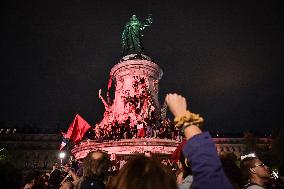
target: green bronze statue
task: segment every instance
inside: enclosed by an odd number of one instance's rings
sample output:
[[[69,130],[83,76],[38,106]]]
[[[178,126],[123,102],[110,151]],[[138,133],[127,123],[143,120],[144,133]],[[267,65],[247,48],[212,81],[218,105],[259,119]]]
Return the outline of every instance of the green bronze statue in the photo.
[[[125,56],[131,54],[143,54],[144,52],[143,46],[142,43],[142,32],[146,27],[150,26],[153,21],[150,14],[148,17],[145,21],[146,22],[142,22],[136,17],[138,16],[134,15],[130,18],[129,22],[127,22],[122,33],[121,41],[122,45],[122,56]]]

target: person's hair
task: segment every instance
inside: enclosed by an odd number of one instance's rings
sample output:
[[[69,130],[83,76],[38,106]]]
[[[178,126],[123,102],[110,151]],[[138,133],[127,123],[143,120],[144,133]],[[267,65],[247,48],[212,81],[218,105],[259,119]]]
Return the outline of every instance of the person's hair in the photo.
[[[106,153],[102,151],[98,150],[96,151],[92,151],[87,154],[83,161],[83,177],[86,178],[104,180],[107,174],[108,169],[109,167],[109,163],[110,161],[107,153]],[[97,159],[94,159],[93,154],[96,154],[94,153],[100,153],[101,155],[102,156]]]
[[[245,180],[243,181],[247,181],[249,180],[251,176],[251,172],[250,170],[253,166],[254,168],[254,165],[256,161],[259,158],[255,157],[248,157],[244,159],[243,159],[240,164],[240,166],[242,177]]]
[[[282,176],[283,178],[284,174],[284,165],[283,164],[278,167],[278,172],[279,176]]]
[[[237,165],[236,163],[237,159],[236,155],[230,152],[231,153],[224,153],[220,154],[220,159],[222,163],[224,171],[226,175],[235,189],[237,188],[241,188],[242,182],[241,174],[241,170],[240,169]],[[246,184],[247,183],[242,183],[244,184]]]
[[[139,189],[177,189],[176,182],[172,173],[171,173],[161,166],[161,164],[155,160],[151,158],[143,156],[140,156],[128,161],[119,172],[117,176],[115,176],[109,186],[110,189],[134,189],[132,188]]]
[[[53,170],[50,174],[49,180],[48,181],[48,185],[51,186],[56,187],[54,188],[59,188],[60,186],[60,184],[63,178],[62,175],[61,171],[57,169]]]
[[[22,181],[23,187],[25,184],[29,184],[36,180],[40,177],[41,173],[39,170],[30,170],[26,171],[23,175]]]

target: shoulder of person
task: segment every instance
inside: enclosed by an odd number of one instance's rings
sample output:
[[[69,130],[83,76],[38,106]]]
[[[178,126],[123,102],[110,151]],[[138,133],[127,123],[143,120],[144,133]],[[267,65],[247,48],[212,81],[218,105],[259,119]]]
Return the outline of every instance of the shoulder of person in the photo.
[[[250,183],[246,184],[242,189],[265,189],[265,188],[260,186],[256,184]]]

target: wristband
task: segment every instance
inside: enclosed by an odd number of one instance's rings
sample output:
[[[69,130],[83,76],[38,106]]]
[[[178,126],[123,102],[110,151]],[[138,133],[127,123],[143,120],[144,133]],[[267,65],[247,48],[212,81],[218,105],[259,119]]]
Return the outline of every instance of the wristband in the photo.
[[[175,127],[180,128],[184,125],[185,122],[189,122],[191,117],[191,113],[190,111],[186,111],[186,114],[183,116],[177,117],[174,119],[174,123]]]
[[[190,125],[195,125],[199,127],[203,124],[204,120],[199,114],[191,113],[190,111],[186,111],[186,114],[185,115],[180,117],[176,117],[174,120],[175,127],[179,129],[182,128],[183,128],[183,130],[187,127],[192,126]]]

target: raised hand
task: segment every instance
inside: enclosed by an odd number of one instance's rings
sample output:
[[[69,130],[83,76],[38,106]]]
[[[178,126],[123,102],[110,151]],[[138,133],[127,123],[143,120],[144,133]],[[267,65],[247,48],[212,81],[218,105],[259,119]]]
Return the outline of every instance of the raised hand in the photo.
[[[185,116],[187,109],[187,104],[186,99],[182,96],[175,93],[174,94],[170,93],[171,94],[167,94],[165,100],[170,110],[175,117]]]

